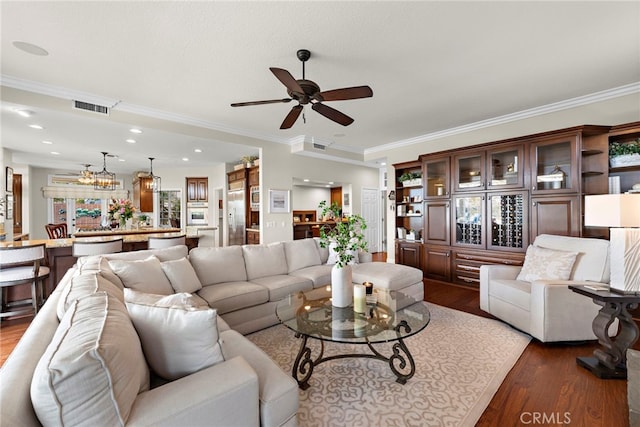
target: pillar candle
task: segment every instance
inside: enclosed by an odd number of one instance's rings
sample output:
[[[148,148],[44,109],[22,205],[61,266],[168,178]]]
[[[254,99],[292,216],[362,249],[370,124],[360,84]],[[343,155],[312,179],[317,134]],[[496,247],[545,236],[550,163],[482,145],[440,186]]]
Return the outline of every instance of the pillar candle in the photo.
[[[366,289],[364,285],[354,285],[354,311],[361,313],[366,313]]]

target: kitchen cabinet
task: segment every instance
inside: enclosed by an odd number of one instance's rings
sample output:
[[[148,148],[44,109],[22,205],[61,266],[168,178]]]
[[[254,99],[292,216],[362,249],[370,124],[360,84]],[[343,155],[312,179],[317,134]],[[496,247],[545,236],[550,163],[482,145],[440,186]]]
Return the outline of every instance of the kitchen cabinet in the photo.
[[[152,181],[151,177],[137,177],[133,182],[133,201],[134,205],[139,209],[139,212],[148,213],[153,213],[153,191],[150,189]]]
[[[186,178],[187,196],[187,202],[208,202],[208,178],[204,177],[200,178],[188,177]]]
[[[258,186],[260,185],[259,174],[259,166],[255,166],[248,169],[248,184],[250,187],[253,186]]]
[[[247,230],[246,233],[246,238],[247,244],[260,244],[260,234],[259,230]]]

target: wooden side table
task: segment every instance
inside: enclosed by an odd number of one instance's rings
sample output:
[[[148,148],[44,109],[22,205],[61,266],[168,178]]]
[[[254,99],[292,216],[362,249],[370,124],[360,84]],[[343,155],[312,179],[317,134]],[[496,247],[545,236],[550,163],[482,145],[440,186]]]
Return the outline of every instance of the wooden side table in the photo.
[[[607,288],[600,286],[577,285],[569,286],[571,290],[582,295],[592,298],[594,302],[602,307],[592,323],[593,331],[597,337],[599,344],[604,348],[593,350],[594,357],[577,357],[577,364],[589,370],[598,377],[604,379],[625,379],[627,375],[626,364],[626,352],[628,348],[634,345],[640,335],[639,330],[628,310],[636,309],[640,302],[640,294],[621,294],[612,292]],[[620,325],[618,334],[612,339],[608,333],[608,329],[617,318]]]

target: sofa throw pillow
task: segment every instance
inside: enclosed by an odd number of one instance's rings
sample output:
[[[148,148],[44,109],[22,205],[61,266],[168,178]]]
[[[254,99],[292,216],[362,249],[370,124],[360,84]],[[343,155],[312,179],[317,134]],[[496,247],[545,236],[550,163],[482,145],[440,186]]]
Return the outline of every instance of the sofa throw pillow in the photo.
[[[197,295],[182,292],[169,295],[164,295],[152,294],[136,291],[129,288],[124,288],[124,302],[131,303],[149,305],[155,305],[169,307],[175,306],[182,307],[207,308],[209,307],[208,303],[202,298]]]
[[[516,280],[531,282],[537,280],[569,280],[574,263],[578,254],[577,252],[560,251],[531,245],[527,249],[523,266]]]
[[[144,353],[151,369],[159,376],[167,380],[174,380],[211,366],[224,360],[221,347],[218,341],[219,335],[217,324],[217,310],[208,308],[202,309],[190,307],[150,305],[127,302],[127,307],[132,321],[140,337]]]
[[[65,425],[96,426],[100,425],[121,426],[125,424],[137,395],[149,389],[149,370],[144,357],[139,339],[123,303],[104,292],[97,292],[74,300],[63,317],[50,343],[40,359],[33,374],[30,392],[32,405],[38,418],[42,425]]]
[[[188,259],[185,257],[180,259],[162,262],[161,267],[164,273],[169,280],[171,285],[175,292],[181,292],[192,293],[201,289],[202,285],[196,273]]]
[[[338,261],[338,254],[335,249],[337,245],[336,241],[329,244],[329,255],[327,261],[327,265],[335,265]],[[358,251],[346,251],[346,253],[352,255],[352,260],[347,264],[352,265],[358,263]]]
[[[174,293],[172,286],[161,268],[161,263],[157,257],[153,255],[143,260],[126,261],[124,260],[110,260],[109,264],[115,273],[122,281],[125,287],[131,288],[138,291],[155,294],[168,295]]]

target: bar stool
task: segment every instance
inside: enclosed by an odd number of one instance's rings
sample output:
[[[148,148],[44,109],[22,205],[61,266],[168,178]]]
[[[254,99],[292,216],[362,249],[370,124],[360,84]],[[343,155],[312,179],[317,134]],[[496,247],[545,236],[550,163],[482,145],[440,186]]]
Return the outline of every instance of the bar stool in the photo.
[[[68,231],[66,223],[62,223],[54,224],[52,223],[44,225],[50,239],[57,239],[68,238]]]
[[[28,314],[33,310],[34,317],[36,315],[43,300],[43,281],[49,277],[50,271],[49,267],[41,265],[45,259],[45,244],[4,247],[0,248],[0,287],[2,288],[0,294],[0,318]],[[31,283],[31,307],[21,307],[16,304],[10,304],[6,301],[8,287]],[[10,309],[13,305],[17,306],[15,310]]]
[[[90,241],[74,240],[72,247],[72,256],[77,257],[106,254],[122,252],[123,248],[123,238],[118,238],[120,239],[105,241]]]
[[[148,237],[148,249],[158,249],[181,245],[186,245],[186,237],[184,234],[179,236],[152,236]]]

